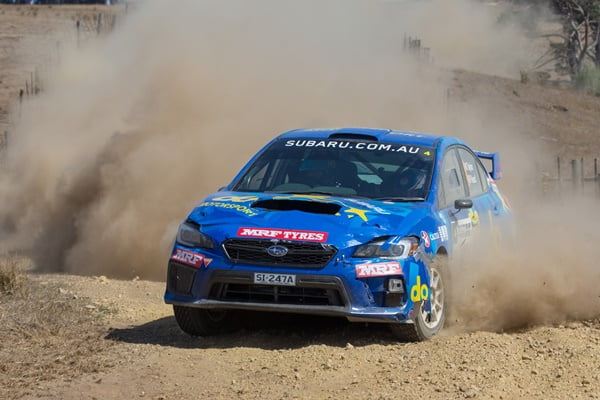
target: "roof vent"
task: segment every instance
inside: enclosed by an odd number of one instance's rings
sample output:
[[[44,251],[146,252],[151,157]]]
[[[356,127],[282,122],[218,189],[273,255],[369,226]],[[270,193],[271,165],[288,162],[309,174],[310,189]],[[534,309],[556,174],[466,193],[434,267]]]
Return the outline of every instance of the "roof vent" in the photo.
[[[343,139],[356,140],[369,141],[373,141],[377,142],[378,141],[377,137],[370,135],[363,134],[347,133],[334,133],[329,136],[329,139]]]

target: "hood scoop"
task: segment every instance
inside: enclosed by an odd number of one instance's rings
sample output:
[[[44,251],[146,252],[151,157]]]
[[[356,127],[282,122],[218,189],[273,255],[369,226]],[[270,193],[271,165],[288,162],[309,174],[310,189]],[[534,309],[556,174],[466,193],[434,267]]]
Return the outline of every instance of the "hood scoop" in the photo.
[[[258,200],[251,205],[252,208],[261,208],[269,210],[282,211],[290,211],[294,210],[317,214],[335,215],[340,211],[341,205],[332,203],[312,201],[302,200],[278,199],[268,199],[266,200]]]

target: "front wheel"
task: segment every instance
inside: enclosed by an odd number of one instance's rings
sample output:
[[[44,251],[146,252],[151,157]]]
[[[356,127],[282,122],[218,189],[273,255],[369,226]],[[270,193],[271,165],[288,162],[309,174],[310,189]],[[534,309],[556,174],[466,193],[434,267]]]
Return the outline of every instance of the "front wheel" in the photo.
[[[236,311],[230,310],[213,310],[174,305],[174,316],[179,327],[186,333],[192,336],[211,336],[233,331],[237,325],[237,315]]]
[[[445,259],[441,256],[434,260],[428,268],[430,280],[429,293],[428,299],[415,303],[414,312],[414,324],[392,324],[390,327],[394,335],[400,339],[412,341],[423,341],[431,339],[434,336],[443,328],[446,319],[447,309],[446,299],[447,300],[444,276],[447,272]],[[428,306],[426,308],[426,301]]]

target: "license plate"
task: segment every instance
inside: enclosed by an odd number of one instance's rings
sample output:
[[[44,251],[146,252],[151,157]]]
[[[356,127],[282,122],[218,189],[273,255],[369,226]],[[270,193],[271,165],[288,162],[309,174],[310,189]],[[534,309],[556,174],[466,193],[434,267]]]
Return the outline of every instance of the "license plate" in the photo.
[[[296,286],[296,275],[286,274],[262,273],[254,273],[254,283],[257,284],[271,285],[275,285]]]

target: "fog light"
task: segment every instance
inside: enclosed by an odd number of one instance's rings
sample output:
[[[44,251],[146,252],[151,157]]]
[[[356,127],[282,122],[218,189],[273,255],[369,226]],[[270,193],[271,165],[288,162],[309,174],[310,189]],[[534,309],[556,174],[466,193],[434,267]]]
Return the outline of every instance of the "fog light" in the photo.
[[[387,282],[387,291],[391,293],[404,293],[403,279],[389,279]]]

